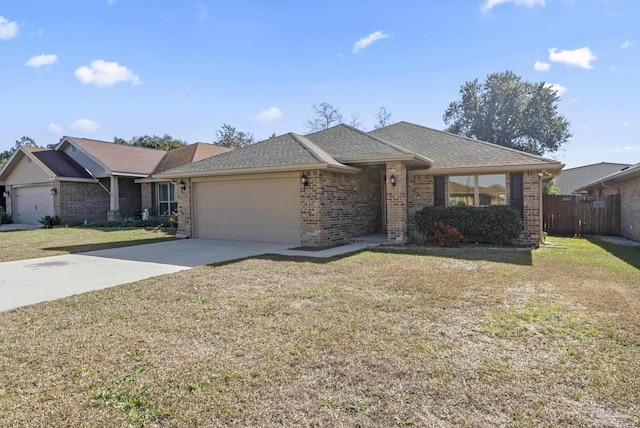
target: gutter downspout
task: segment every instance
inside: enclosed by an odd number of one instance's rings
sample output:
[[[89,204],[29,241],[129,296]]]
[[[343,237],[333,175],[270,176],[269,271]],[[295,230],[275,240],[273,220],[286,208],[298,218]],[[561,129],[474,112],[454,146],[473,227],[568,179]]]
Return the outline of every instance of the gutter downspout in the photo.
[[[111,191],[104,186],[87,168],[84,168],[87,173],[106,191],[109,195],[111,195]]]

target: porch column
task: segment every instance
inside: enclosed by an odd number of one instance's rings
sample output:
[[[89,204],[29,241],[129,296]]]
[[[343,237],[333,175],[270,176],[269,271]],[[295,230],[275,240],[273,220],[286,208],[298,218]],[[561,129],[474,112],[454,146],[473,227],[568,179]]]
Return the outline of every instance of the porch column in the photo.
[[[119,198],[118,177],[111,174],[110,179],[110,208],[107,214],[107,221],[118,221],[122,218],[120,217],[119,204]]]
[[[405,162],[388,162],[386,165],[386,202],[387,224],[387,240],[391,243],[407,243],[408,227],[407,171]],[[392,175],[395,180],[395,185],[392,184]]]

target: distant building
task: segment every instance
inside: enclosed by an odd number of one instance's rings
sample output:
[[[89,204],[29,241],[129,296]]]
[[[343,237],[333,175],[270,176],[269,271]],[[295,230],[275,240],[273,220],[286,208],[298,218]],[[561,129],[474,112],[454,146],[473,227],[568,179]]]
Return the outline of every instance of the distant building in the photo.
[[[573,193],[578,189],[600,179],[632,166],[629,164],[625,164],[601,162],[601,163],[588,165],[562,170],[561,175],[556,178],[556,184],[560,189],[560,194],[565,195],[569,195]]]

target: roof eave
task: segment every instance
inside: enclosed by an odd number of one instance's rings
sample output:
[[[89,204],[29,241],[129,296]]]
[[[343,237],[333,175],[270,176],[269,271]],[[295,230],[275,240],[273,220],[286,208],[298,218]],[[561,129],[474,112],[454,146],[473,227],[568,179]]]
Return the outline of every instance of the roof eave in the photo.
[[[315,163],[313,164],[298,164],[282,166],[255,167],[249,168],[241,168],[218,170],[197,171],[187,172],[174,172],[159,174],[154,177],[157,179],[164,179],[196,177],[234,175],[277,172],[287,172],[309,170],[326,170],[344,173],[349,173],[354,174],[360,172],[359,168],[344,165],[340,165],[325,163]]]
[[[615,176],[611,176],[600,179],[594,182],[590,183],[575,190],[574,193],[586,192],[590,189],[598,186],[607,187],[615,184],[619,184],[625,181],[636,178],[640,178],[640,168],[634,168],[630,170],[629,169],[615,174]]]
[[[366,156],[362,156],[346,158],[341,158],[337,159],[342,163],[347,164],[363,164],[382,163],[398,161],[403,161],[408,163],[411,165],[421,165],[432,166],[433,162],[432,160],[421,155],[413,153],[408,154],[386,155]]]
[[[558,163],[544,163],[542,164],[505,165],[476,166],[443,168],[433,167],[428,170],[423,170],[409,171],[413,175],[425,174],[425,172],[430,175],[446,175],[476,173],[494,173],[513,172],[537,170],[546,170],[549,174],[554,175],[564,167],[564,164]]]

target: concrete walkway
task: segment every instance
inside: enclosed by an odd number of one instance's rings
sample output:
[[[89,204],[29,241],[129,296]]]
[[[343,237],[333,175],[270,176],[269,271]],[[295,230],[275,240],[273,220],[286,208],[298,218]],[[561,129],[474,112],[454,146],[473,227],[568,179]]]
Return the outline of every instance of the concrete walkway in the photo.
[[[0,232],[11,231],[30,230],[39,229],[43,228],[43,226],[39,224],[35,225],[31,224],[18,224],[14,223],[12,224],[1,224],[0,227]]]
[[[225,262],[266,254],[326,258],[358,251],[365,248],[378,245],[377,243],[355,243],[320,251],[309,251],[289,250],[290,245],[268,243],[190,239],[186,239],[82,253],[0,263],[0,312],[40,302],[53,300],[85,292],[107,288],[156,276],[177,272],[201,265]]]

